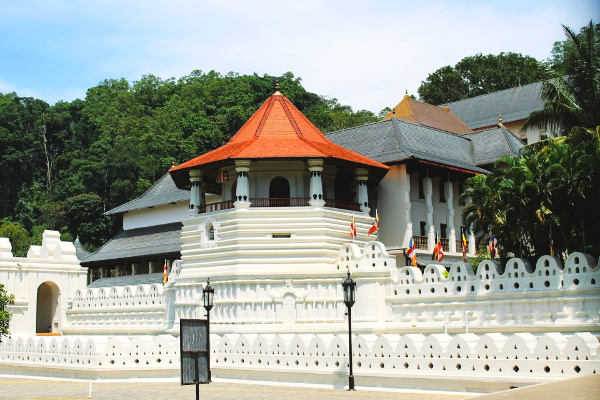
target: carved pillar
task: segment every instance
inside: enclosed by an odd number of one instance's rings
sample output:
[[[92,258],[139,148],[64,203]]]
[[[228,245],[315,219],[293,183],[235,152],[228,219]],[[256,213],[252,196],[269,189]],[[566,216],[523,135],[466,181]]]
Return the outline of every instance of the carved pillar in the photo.
[[[319,159],[309,159],[308,162],[311,179],[310,180],[310,196],[309,205],[314,206],[321,207],[325,205],[325,202],[323,196],[322,173],[323,169],[323,160]]]
[[[452,253],[457,252],[456,243],[456,232],[454,224],[454,218],[453,195],[453,185],[451,181],[445,183],[446,196],[447,212],[447,225],[449,233],[449,252]]]
[[[250,200],[249,179],[250,164],[251,160],[235,160],[237,177],[236,198],[234,204],[235,208],[249,208],[251,204]]]
[[[355,168],[355,175],[357,183],[357,201],[360,205],[361,211],[366,214],[369,214],[370,208],[368,202],[368,195],[367,186],[368,174],[368,170],[363,168]]]
[[[428,250],[433,251],[433,249],[436,244],[434,243],[435,239],[435,227],[433,224],[433,215],[432,192],[432,179],[428,176],[423,179],[424,182],[425,200],[426,224],[428,228]]]
[[[191,188],[189,212],[193,214],[198,213],[198,207],[203,205],[202,199],[203,197],[201,192],[202,174],[202,170],[197,169],[193,169],[189,171],[190,176]]]

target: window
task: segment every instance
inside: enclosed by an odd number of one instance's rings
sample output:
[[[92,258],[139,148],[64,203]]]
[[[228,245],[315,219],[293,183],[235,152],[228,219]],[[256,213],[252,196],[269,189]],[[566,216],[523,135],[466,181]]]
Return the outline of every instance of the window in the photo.
[[[418,183],[419,199],[423,199],[425,198],[424,191],[424,183],[423,178],[424,177],[420,176],[418,178]]]
[[[420,221],[420,236],[426,236],[425,230],[426,226],[426,225],[425,221]]]
[[[291,238],[291,234],[289,233],[273,233],[272,236],[272,238]]]
[[[211,223],[208,228],[207,236],[209,241],[214,241],[215,239],[215,232],[214,227]]]
[[[443,238],[447,238],[447,225],[445,224],[440,224],[440,237]]]
[[[445,191],[445,183],[444,181],[440,179],[439,184],[439,199],[440,203],[444,203],[446,202]]]

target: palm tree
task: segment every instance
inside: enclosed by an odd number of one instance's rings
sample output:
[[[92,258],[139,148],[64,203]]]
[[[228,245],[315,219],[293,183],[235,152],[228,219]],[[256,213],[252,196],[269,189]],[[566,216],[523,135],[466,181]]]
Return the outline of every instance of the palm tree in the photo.
[[[563,25],[566,37],[564,44],[564,75],[548,67],[549,78],[543,82],[542,95],[545,104],[542,110],[533,112],[523,126],[522,131],[532,127],[543,129],[547,128],[562,135],[568,134],[574,126],[593,128],[600,125],[600,30],[591,20],[589,24],[582,28],[580,34],[577,34],[569,28]]]

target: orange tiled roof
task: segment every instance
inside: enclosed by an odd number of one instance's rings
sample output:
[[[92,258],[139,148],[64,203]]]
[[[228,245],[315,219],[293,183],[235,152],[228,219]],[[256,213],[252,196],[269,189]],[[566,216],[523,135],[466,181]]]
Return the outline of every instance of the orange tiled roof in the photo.
[[[418,101],[411,98],[406,94],[403,99],[394,109],[396,118],[442,130],[456,134],[470,133],[472,130],[447,108],[442,108]],[[393,114],[391,111],[384,118],[384,120],[392,118]]]
[[[227,144],[184,163],[170,169],[170,172],[230,159],[309,158],[333,158],[388,170],[387,166],[344,148],[330,141],[284,96],[280,92],[275,92],[238,131]]]

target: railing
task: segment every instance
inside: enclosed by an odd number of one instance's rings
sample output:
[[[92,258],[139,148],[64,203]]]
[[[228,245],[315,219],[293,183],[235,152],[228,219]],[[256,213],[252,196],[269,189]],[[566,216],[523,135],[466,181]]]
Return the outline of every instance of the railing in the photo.
[[[355,211],[360,211],[360,204],[355,202],[349,202],[337,200],[329,199],[325,199],[326,205],[328,207],[329,207],[348,210]]]
[[[445,238],[441,238],[439,239],[442,245],[442,248],[444,252],[449,252],[449,239]]]
[[[233,201],[231,200],[229,201],[225,201],[217,203],[214,203],[198,207],[198,213],[203,214],[201,213],[205,213],[217,211],[230,209],[234,207],[233,205]]]
[[[427,250],[428,248],[428,237],[426,236],[413,236],[413,238],[415,249],[423,250]]]
[[[463,251],[463,247],[462,240],[456,240],[456,250],[457,252],[461,252]],[[468,251],[468,248],[465,248],[466,251]]]
[[[289,207],[304,206],[308,206],[309,198],[251,198],[252,207]]]
[[[310,198],[251,198],[251,207],[293,207],[308,206],[309,204]],[[198,207],[198,213],[200,214],[234,208],[234,200],[230,200],[206,205]],[[326,206],[329,207],[354,211],[360,211],[360,203],[342,201],[329,199],[325,199]],[[427,247],[425,243],[425,248]]]

